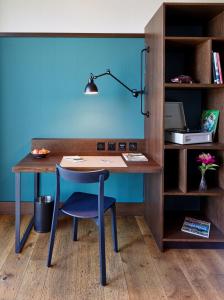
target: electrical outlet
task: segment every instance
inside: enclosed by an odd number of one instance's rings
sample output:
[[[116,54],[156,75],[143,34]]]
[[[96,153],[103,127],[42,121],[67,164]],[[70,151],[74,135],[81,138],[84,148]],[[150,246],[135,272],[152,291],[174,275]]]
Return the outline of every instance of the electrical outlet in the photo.
[[[102,151],[105,150],[105,143],[103,142],[98,142],[97,145],[97,149],[98,151]]]
[[[116,149],[116,143],[114,142],[108,142],[108,151],[115,151]]]
[[[137,143],[135,142],[130,142],[129,145],[129,151],[137,151]]]
[[[119,145],[119,150],[122,151],[126,151],[126,143],[124,142],[120,142]]]

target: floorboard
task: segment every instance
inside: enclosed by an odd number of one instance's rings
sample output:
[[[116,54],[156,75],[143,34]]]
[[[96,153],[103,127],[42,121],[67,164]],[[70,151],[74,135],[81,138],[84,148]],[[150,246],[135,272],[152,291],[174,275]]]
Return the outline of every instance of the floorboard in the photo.
[[[0,300],[107,300],[139,300],[182,299],[219,300],[224,299],[224,250],[168,250],[162,253],[158,249],[149,230],[144,221],[143,217],[118,217],[118,231],[119,253],[114,253],[111,236],[111,225],[109,216],[105,217],[106,232],[107,287],[99,286],[98,245],[98,234],[96,225],[93,221],[85,220],[80,221],[78,235],[78,241],[73,242],[71,237],[72,231],[72,224],[70,218],[62,218],[59,222],[57,230],[51,268],[46,267],[49,234],[39,234],[32,230],[31,234],[21,254],[14,254],[14,218],[10,216],[0,216]],[[22,220],[23,229],[30,218],[26,215]]]

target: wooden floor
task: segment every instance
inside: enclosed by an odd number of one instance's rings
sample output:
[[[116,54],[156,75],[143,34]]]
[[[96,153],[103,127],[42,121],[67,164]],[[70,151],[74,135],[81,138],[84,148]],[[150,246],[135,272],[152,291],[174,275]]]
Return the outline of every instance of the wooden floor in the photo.
[[[53,268],[45,267],[47,252],[47,248],[49,235],[32,232],[22,253],[17,256],[14,252],[14,220],[12,216],[0,216],[0,300],[10,300],[59,299],[65,300],[69,299],[92,300],[104,299],[109,300],[128,299],[132,300],[181,299],[224,299],[224,250],[169,250],[162,253],[158,250],[142,217],[118,217],[118,232],[120,251],[117,255],[112,250],[110,234],[110,219],[106,216],[106,225],[107,237],[106,244],[108,285],[104,288],[99,285],[98,262],[98,244],[96,226],[90,221],[81,221],[79,229],[79,241],[74,243],[71,239],[71,224],[70,219],[63,219],[59,222],[53,258]],[[23,226],[28,221],[28,217],[23,217]]]

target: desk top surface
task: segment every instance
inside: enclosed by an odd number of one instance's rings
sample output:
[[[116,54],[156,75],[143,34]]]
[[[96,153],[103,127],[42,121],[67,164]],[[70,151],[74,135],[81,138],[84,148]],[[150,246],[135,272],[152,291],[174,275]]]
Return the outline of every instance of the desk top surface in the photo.
[[[28,172],[43,173],[47,172],[51,173],[55,172],[55,165],[60,163],[63,157],[63,154],[50,154],[45,158],[39,159],[33,158],[31,154],[26,155],[21,161],[12,168],[12,172]],[[156,162],[151,159],[147,162],[125,162],[128,167],[112,167],[108,165],[106,169],[112,172],[117,173],[158,173],[163,169]],[[74,169],[75,170],[83,171],[87,169],[80,166],[75,166]],[[89,167],[88,170],[95,170],[101,167]]]

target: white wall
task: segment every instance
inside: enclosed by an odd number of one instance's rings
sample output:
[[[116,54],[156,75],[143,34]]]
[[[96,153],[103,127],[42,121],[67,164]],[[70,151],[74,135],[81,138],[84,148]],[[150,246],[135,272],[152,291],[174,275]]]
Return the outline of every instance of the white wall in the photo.
[[[0,32],[65,32],[110,33],[143,33],[145,25],[163,1],[159,0],[0,0]],[[187,1],[175,0],[171,2],[213,2],[212,0],[196,1]],[[224,0],[215,0],[215,2],[223,3]]]

